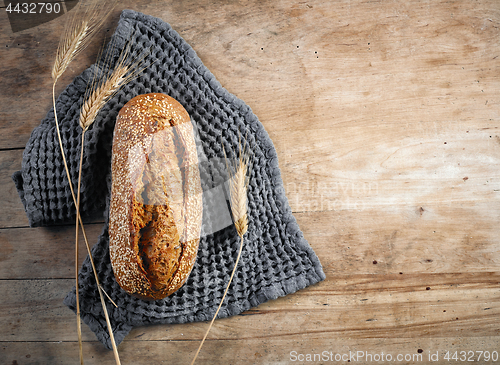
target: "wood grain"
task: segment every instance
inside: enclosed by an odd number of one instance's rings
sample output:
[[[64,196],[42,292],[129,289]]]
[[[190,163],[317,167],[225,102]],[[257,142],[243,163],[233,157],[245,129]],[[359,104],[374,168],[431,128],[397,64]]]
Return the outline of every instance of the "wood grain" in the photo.
[[[483,220],[481,225],[473,217],[477,217],[475,209],[467,210],[460,208],[452,209],[445,207],[426,207],[422,210],[418,207],[410,207],[400,212],[392,213],[383,208],[375,209],[299,213],[295,214],[299,225],[320,259],[326,272],[356,274],[393,274],[404,273],[497,272],[500,264],[500,253],[498,249],[498,219],[495,214]]]
[[[433,0],[400,2],[344,0],[334,2],[310,1],[176,1],[170,0],[133,2],[129,0],[121,2],[89,48],[79,56],[58,84],[58,92],[94,61],[105,37],[114,31],[121,9],[130,8],[166,20],[189,43],[222,85],[249,105],[270,134],[277,151],[287,197],[306,239],[321,259],[327,278],[322,283],[247,311],[242,315],[217,321],[200,355],[199,364],[232,364],[348,363],[344,361],[293,361],[291,354],[355,353],[423,355],[402,361],[377,363],[430,363],[429,354],[439,353],[437,364],[450,364],[443,359],[446,351],[500,351],[500,243],[500,3],[495,0]],[[11,33],[4,11],[0,13],[0,198],[4,206],[0,215],[0,283],[3,295],[0,301],[0,364],[76,364],[78,355],[74,314],[61,303],[73,284],[72,227],[30,229],[10,175],[21,167],[22,150],[34,128],[51,107],[50,72],[63,18],[15,34]],[[196,323],[182,325],[135,327],[119,348],[123,364],[189,363],[208,324]],[[113,364],[113,357],[84,325],[86,364]],[[103,225],[98,222],[88,226],[93,245]],[[374,364],[365,358],[356,363]]]
[[[257,338],[266,338],[271,342],[280,337],[322,335],[334,338],[340,336],[352,338],[408,338],[408,342],[417,337],[446,337],[450,334],[465,337],[499,336],[500,294],[498,289],[500,275],[491,273],[484,274],[438,275],[433,274],[393,276],[361,275],[352,276],[330,275],[329,280],[303,291],[261,305],[233,318],[220,320],[211,332],[210,338],[239,340]],[[2,287],[5,298],[0,305],[1,310],[11,314],[0,318],[0,325],[4,329],[0,335],[0,341],[77,341],[73,326],[74,314],[61,302],[74,284],[73,279],[41,280],[10,280],[3,283]],[[207,323],[192,323],[183,325],[147,326],[135,328],[126,339],[132,341],[183,340],[200,341],[206,329]],[[86,341],[92,340],[94,335],[87,329],[84,334]],[[462,300],[466,295],[471,298],[466,301]]]
[[[16,228],[0,230],[0,280],[15,279],[47,279],[74,278],[74,244],[74,225],[45,228]],[[96,243],[98,237],[102,231],[103,225],[99,223],[95,224],[86,224],[85,231],[91,247]],[[83,238],[81,238],[81,248],[79,252],[79,263],[83,262],[87,255],[87,251],[84,246]]]
[[[331,352],[334,360],[330,363],[348,363],[340,361],[334,362],[337,355],[346,359],[360,351],[357,363],[364,364],[363,357],[372,356],[382,353],[368,350],[380,347],[384,347],[384,354],[390,354],[395,360],[398,355],[406,356],[409,360],[401,363],[412,365],[426,363],[431,355],[438,353],[439,360],[431,364],[443,365],[451,363],[443,359],[446,352],[465,351],[470,348],[495,348],[497,344],[497,337],[484,337],[475,339],[454,337],[430,339],[421,337],[410,344],[403,340],[390,338],[382,339],[351,339],[341,336],[336,341],[322,336],[297,337],[281,338],[271,343],[265,339],[207,341],[199,358],[200,363],[245,364],[274,364],[281,365],[301,362],[291,361],[292,355],[321,354],[326,351],[329,360]],[[47,359],[48,364],[63,365],[78,362],[78,344],[74,342],[4,342],[0,348],[0,356],[5,353],[5,364],[34,365],[42,364],[35,359]],[[122,359],[123,364],[145,365],[150,364],[170,364],[182,354],[189,354],[197,344],[189,341],[127,341],[119,348],[123,359],[134,359],[133,363]],[[84,342],[85,364],[114,365],[113,354],[97,346],[95,342]]]

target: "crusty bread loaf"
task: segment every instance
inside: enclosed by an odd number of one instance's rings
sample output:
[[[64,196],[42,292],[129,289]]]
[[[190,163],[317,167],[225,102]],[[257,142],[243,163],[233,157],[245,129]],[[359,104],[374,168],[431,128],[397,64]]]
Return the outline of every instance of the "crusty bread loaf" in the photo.
[[[185,283],[195,262],[198,248],[202,214],[202,196],[195,141],[189,115],[176,100],[164,94],[153,93],[138,96],[129,101],[119,112],[114,132],[112,151],[112,186],[109,218],[110,256],[116,280],[125,291],[140,298],[154,300],[163,298],[173,293]]]

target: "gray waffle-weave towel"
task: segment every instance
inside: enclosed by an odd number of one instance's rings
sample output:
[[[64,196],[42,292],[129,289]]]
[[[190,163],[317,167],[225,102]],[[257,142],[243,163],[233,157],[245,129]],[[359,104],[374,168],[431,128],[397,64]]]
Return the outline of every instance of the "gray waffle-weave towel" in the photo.
[[[238,314],[262,303],[300,290],[325,278],[320,262],[299,229],[286,198],[275,149],[265,129],[245,103],[224,89],[198,57],[193,49],[165,21],[130,10],[123,10],[111,42],[117,50],[122,50],[127,42],[131,42],[131,54],[138,55],[149,52],[146,64],[150,65],[140,76],[125,86],[108,102],[85,136],[81,206],[83,215],[104,214],[105,222],[103,230],[92,251],[101,284],[117,305],[108,307],[116,341],[120,343],[134,326],[210,320],[216,310],[234,265],[239,241],[233,225],[219,226],[212,221],[218,214],[208,214],[212,208],[208,192],[222,180],[214,162],[224,157],[220,141],[236,150],[241,134],[245,137],[252,151],[253,164],[248,197],[249,225],[240,263],[218,318]],[[109,203],[111,145],[115,118],[122,106],[135,95],[159,91],[177,99],[189,113],[196,130],[204,195],[203,235],[195,265],[186,284],[171,296],[161,300],[150,302],[131,297],[120,288],[114,278],[108,252],[107,207]],[[33,132],[24,152],[22,169],[13,176],[31,226],[42,226],[75,221],[75,211],[60,155],[52,110]],[[77,178],[81,133],[78,123],[78,114],[87,84],[97,66],[93,65],[79,76],[62,92],[57,101],[62,137],[74,186]],[[88,256],[80,271],[81,310],[83,319],[104,345],[111,348],[105,321]],[[63,302],[75,311],[75,287]]]

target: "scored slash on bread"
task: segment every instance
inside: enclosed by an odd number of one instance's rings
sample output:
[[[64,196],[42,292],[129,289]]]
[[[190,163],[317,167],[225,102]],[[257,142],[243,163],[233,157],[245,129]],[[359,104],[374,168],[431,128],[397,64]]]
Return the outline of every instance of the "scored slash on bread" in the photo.
[[[193,128],[188,113],[176,100],[165,94],[152,93],[137,96],[128,102],[119,112],[115,127],[112,150],[112,186],[109,218],[110,256],[115,277],[119,285],[130,294],[143,299],[155,300],[164,298],[179,289],[186,281],[196,260],[202,217],[202,193]]]

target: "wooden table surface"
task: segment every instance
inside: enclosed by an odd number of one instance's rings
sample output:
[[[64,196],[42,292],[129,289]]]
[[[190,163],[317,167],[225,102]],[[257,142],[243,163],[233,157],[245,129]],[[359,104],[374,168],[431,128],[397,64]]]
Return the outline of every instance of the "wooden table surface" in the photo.
[[[239,316],[217,321],[199,357],[199,364],[235,364],[344,363],[446,364],[465,363],[464,358],[483,364],[500,363],[500,96],[500,4],[499,0],[326,1],[271,0],[225,1],[121,1],[91,46],[77,58],[58,84],[58,93],[94,60],[105,36],[114,32],[121,9],[130,8],[166,20],[190,44],[221,84],[251,107],[269,133],[275,145],[290,205],[304,234],[323,264],[327,280],[297,293],[266,303]],[[22,153],[32,131],[51,107],[51,67],[65,17],[13,34],[4,7],[0,14],[0,202],[0,364],[78,364],[78,349],[75,315],[61,302],[74,284],[73,226],[30,228],[10,175],[21,167]],[[189,364],[208,324],[196,323],[135,328],[119,347],[122,364]],[[85,364],[114,364],[113,356],[84,324],[83,329]],[[102,223],[96,222],[86,227],[94,243]],[[486,361],[487,351],[498,361]]]

